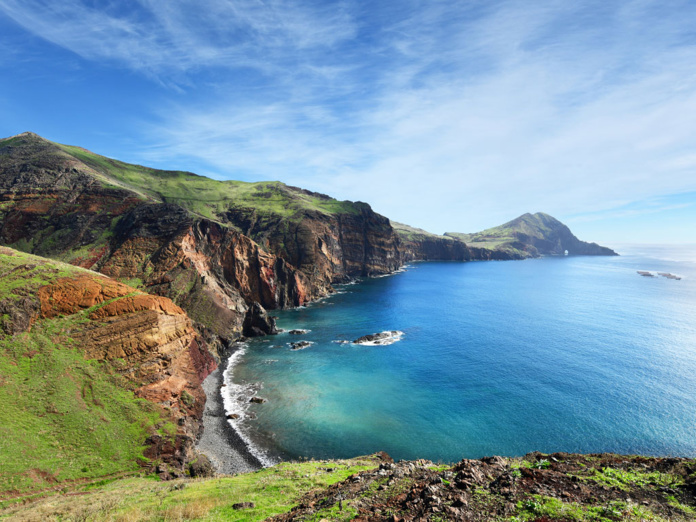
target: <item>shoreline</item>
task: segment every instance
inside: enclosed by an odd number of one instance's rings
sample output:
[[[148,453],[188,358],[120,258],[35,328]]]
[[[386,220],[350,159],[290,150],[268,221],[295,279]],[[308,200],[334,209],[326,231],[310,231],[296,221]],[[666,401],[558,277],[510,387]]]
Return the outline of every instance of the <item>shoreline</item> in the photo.
[[[231,356],[241,348],[236,347],[222,358],[217,368],[203,381],[202,386],[206,394],[206,402],[202,420],[203,426],[203,432],[196,445],[196,449],[207,456],[215,467],[217,473],[224,474],[232,474],[256,471],[264,467],[260,460],[253,455],[244,440],[228,421],[221,390],[224,383],[224,373],[227,369],[228,363]]]

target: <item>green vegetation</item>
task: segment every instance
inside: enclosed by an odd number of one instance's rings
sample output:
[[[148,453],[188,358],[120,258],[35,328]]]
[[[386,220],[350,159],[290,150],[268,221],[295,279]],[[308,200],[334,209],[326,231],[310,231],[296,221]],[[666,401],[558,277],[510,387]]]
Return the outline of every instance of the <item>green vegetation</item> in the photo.
[[[33,492],[78,481],[139,470],[137,462],[143,455],[143,443],[149,433],[158,428],[166,432],[168,428],[157,408],[149,402],[135,398],[128,382],[110,364],[86,360],[75,339],[89,322],[88,316],[94,307],[76,314],[52,319],[36,320],[29,331],[12,335],[0,335],[0,402],[2,409],[0,428],[0,453],[2,460],[0,471],[0,498],[8,499],[12,495],[25,497]],[[21,314],[38,289],[58,278],[91,272],[68,265],[0,247],[0,294],[6,307]],[[3,331],[9,331],[14,318],[8,313],[2,316]]]
[[[50,261],[40,257],[7,248],[0,247],[0,297],[15,300],[19,299],[32,293],[42,286],[49,284],[57,278],[66,277],[80,273],[90,273],[90,272],[68,264]]]
[[[198,215],[213,220],[219,220],[221,214],[232,208],[251,208],[261,215],[273,214],[283,217],[293,217],[304,211],[315,211],[327,214],[343,213],[356,214],[360,213],[360,204],[344,201],[340,201],[321,195],[293,188],[279,182],[267,182],[249,183],[238,181],[219,181],[182,171],[166,171],[130,164],[100,156],[79,147],[58,144],[60,148],[69,155],[81,161],[92,169],[103,182],[132,190],[145,199],[175,203]]]
[[[422,229],[417,228],[401,223],[391,221],[391,224],[395,231],[404,239],[411,241],[415,241],[427,238],[434,238],[452,241],[455,238],[447,236],[442,236],[428,232]]]
[[[647,473],[631,470],[626,470],[608,467],[599,469],[595,469],[593,475],[589,477],[583,477],[584,480],[590,480],[609,487],[617,488],[623,491],[629,491],[633,488],[637,487],[658,486],[677,486],[684,483],[682,479],[673,475],[654,471]]]
[[[540,495],[534,495],[527,499],[516,503],[519,514],[518,520],[537,520],[545,517],[550,520],[576,521],[581,522],[587,521],[608,522],[622,520],[629,521],[650,520],[659,521],[664,520],[649,511],[636,506],[629,506],[626,502],[615,501],[603,506],[591,506],[570,502],[563,502],[556,498]]]
[[[133,395],[126,381],[107,364],[86,360],[67,333],[76,331],[88,320],[85,312],[67,318],[39,321],[34,324],[31,331],[0,339],[0,402],[3,406],[0,428],[0,454],[4,457],[0,475],[0,491],[23,492],[42,489],[58,483],[102,476],[137,469],[137,459],[142,457],[143,442],[152,428],[162,420],[154,405]]]
[[[68,497],[53,497],[42,500],[28,507],[13,507],[0,512],[0,517],[13,515],[24,520],[82,520],[163,521],[193,520],[258,521],[291,510],[303,495],[316,488],[325,488],[358,472],[377,467],[375,460],[369,457],[359,457],[351,460],[331,461],[286,462],[257,472],[216,479],[181,480],[164,483],[145,478],[135,478],[120,480],[96,487],[81,488],[84,495]],[[356,511],[345,505],[344,510],[334,509],[324,517],[334,520],[348,520]],[[234,509],[233,504],[251,501],[255,507],[241,510]]]

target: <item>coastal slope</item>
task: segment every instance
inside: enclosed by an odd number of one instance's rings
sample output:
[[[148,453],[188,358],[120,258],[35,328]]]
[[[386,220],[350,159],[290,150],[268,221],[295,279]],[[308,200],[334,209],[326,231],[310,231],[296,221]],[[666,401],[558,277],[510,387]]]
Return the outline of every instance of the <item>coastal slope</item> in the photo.
[[[565,225],[547,214],[526,214],[502,226],[474,234],[450,233],[440,236],[394,222],[374,212],[367,203],[334,200],[328,196],[275,182],[218,181],[182,171],[164,171],[113,160],[78,147],[54,143],[30,132],[0,140],[0,244],[97,271],[149,293],[168,297],[187,312],[217,358],[225,353],[236,338],[275,333],[275,325],[267,310],[299,306],[333,292],[333,285],[356,277],[388,274],[412,260],[504,260],[551,255],[616,255],[611,249],[578,240]]]
[[[168,297],[187,311],[218,352],[238,336],[273,333],[275,326],[264,310],[297,306],[332,292],[331,285],[353,277],[389,273],[402,265],[398,239],[387,219],[373,212],[367,204],[341,201],[276,182],[250,183],[213,180],[187,172],[158,170],[109,159],[78,147],[53,143],[31,132],[0,140],[0,244],[92,269],[144,290]]]
[[[94,272],[9,249],[0,246],[0,401],[3,405],[0,441],[3,463],[0,475],[0,495],[8,496],[147,469],[167,478],[185,475],[189,463],[199,458],[193,447],[201,429],[201,421],[206,398],[200,383],[217,365],[184,311],[167,298],[150,295]]]

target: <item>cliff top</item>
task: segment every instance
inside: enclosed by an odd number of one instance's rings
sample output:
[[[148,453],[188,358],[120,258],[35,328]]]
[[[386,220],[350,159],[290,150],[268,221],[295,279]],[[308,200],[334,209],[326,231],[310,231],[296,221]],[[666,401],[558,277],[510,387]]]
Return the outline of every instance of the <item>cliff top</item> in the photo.
[[[18,135],[0,140],[0,169],[29,160],[35,165],[43,168],[66,169],[72,173],[79,172],[93,177],[106,187],[125,189],[136,194],[143,199],[177,204],[197,215],[216,221],[225,221],[222,215],[231,208],[250,208],[260,214],[270,214],[286,217],[300,216],[303,212],[312,211],[327,214],[359,214],[367,204],[358,202],[339,201],[322,194],[311,192],[276,181],[250,183],[239,181],[218,181],[189,172],[160,170],[124,162],[99,155],[80,147],[55,143],[30,132],[26,132]]]
[[[426,231],[426,230],[410,226],[399,222],[391,221],[391,224],[395,231],[402,237],[408,240],[412,240],[423,237],[430,238],[434,238],[446,240],[453,240],[454,238],[447,236],[442,236]]]

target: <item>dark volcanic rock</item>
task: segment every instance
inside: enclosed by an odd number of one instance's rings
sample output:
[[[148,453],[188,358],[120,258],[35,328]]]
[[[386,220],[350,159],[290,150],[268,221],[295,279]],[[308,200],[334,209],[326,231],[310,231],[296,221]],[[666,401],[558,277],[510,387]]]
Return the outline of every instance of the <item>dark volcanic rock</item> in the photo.
[[[291,511],[268,519],[277,522],[285,522],[318,519],[331,510],[357,513],[352,520],[362,521],[395,522],[436,520],[471,521],[528,520],[544,521],[559,520],[677,520],[683,522],[693,519],[693,512],[696,501],[688,488],[675,488],[660,486],[659,481],[678,484],[691,483],[690,473],[695,460],[628,456],[608,454],[578,455],[559,453],[548,455],[534,453],[519,459],[489,457],[478,460],[463,460],[453,466],[441,466],[425,460],[375,463],[375,468],[351,476],[342,482],[308,493]],[[606,475],[615,477],[609,481],[602,479]]]
[[[377,345],[382,344],[391,344],[403,336],[403,332],[394,330],[395,331],[386,331],[378,333],[365,335],[353,341],[353,344],[373,344]]]
[[[210,477],[215,476],[215,469],[210,461],[207,456],[200,454],[197,459],[193,462],[189,464],[189,472],[191,477],[195,478],[206,477]]]
[[[254,337],[277,334],[278,332],[274,318],[268,315],[265,309],[258,303],[253,303],[247,312],[244,323],[243,334],[248,337]]]

